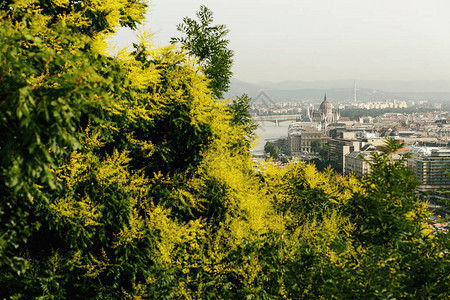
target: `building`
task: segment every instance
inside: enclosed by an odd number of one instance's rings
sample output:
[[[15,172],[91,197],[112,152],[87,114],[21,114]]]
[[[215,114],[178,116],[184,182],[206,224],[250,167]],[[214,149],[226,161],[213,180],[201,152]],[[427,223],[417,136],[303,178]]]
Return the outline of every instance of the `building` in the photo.
[[[372,154],[376,153],[380,153],[380,151],[376,151],[374,145],[367,145],[359,151],[351,152],[345,155],[345,167],[344,169],[346,174],[354,173],[356,176],[363,177],[371,172],[370,162],[373,162]],[[393,160],[400,160],[402,156],[395,152],[392,156]]]
[[[326,98],[326,93],[323,101],[320,105],[318,110],[307,109],[307,117],[311,119],[312,122],[320,123],[322,131],[324,134],[328,125],[328,124],[335,123],[339,120],[340,115],[339,111],[333,111],[333,109],[332,105],[328,102]]]
[[[431,150],[431,155],[426,155],[420,156],[415,158],[413,166],[417,177],[421,184],[419,187],[419,191],[434,191],[438,190],[442,188],[446,189],[450,189],[450,175],[445,172],[450,172],[450,148],[442,148],[440,149],[435,149]]]
[[[314,141],[319,141],[322,147],[324,146],[328,140],[328,137],[324,135],[321,131],[319,131],[317,127],[303,127],[288,131],[288,142],[290,151],[292,155],[297,155],[305,152],[310,153],[315,152],[312,146]]]
[[[351,152],[345,155],[345,165],[344,169],[346,174],[354,173],[356,175],[360,177],[362,177],[369,173],[370,173],[371,169],[370,168],[370,164],[366,161],[368,161],[372,160],[370,156],[372,152],[360,151],[356,151],[358,152]]]
[[[383,138],[371,137],[367,137],[369,138],[365,138],[361,139],[361,144],[362,146],[367,145],[380,146],[384,146],[386,141],[387,140]]]
[[[342,132],[340,138],[329,139],[329,160],[335,169],[340,172],[345,173],[345,156],[349,153],[360,150],[360,142],[356,138],[355,133],[351,132]]]

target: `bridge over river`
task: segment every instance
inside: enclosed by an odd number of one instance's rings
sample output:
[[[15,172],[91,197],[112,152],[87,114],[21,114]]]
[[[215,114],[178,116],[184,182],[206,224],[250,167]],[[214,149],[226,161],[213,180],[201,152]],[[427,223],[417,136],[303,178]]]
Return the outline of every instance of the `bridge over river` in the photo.
[[[290,121],[291,122],[295,121],[299,121],[302,119],[302,115],[296,114],[298,115],[283,115],[263,116],[254,116],[253,119],[254,121],[259,122],[272,122],[276,124],[276,126],[279,126],[279,123],[282,122]]]

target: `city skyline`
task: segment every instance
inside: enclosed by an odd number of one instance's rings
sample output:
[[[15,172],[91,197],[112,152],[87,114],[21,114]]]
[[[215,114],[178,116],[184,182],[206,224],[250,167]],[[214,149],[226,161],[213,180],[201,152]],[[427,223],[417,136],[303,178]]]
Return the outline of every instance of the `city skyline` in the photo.
[[[326,80],[345,79],[368,80],[450,80],[450,55],[450,20],[446,14],[450,8],[450,3],[442,0],[424,1],[420,0],[374,1],[367,0],[357,1],[348,0],[336,1],[329,0],[307,1],[282,0],[276,3],[272,1],[232,1],[223,2],[208,0],[201,1],[161,0],[152,0],[150,4],[143,29],[153,32],[153,40],[156,45],[168,45],[171,36],[179,35],[175,27],[187,16],[193,18],[202,3],[214,12],[214,24],[225,24],[230,31],[227,37],[230,41],[230,47],[235,53],[233,71],[236,79],[254,83],[265,81],[278,82],[288,80]],[[133,42],[134,33],[128,30],[121,30],[114,39],[114,43],[124,46]]]

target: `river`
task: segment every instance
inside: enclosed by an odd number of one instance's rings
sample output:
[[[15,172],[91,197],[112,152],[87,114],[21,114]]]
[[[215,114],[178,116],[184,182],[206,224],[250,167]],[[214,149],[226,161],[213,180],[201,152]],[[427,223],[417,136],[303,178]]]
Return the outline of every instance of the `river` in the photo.
[[[278,127],[274,122],[267,122],[261,121],[263,122],[257,122],[258,128],[256,131],[258,144],[251,149],[254,155],[264,155],[264,146],[267,141],[273,141],[277,139],[283,138],[287,138],[288,132],[288,127],[291,122],[280,122]]]

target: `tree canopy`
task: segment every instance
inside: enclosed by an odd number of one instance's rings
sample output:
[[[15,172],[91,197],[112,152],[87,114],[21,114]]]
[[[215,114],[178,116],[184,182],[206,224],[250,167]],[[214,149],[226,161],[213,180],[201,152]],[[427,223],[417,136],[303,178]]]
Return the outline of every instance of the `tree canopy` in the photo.
[[[279,148],[275,146],[273,142],[267,141],[264,147],[264,152],[270,155],[270,157],[274,159],[278,159],[279,157]]]

